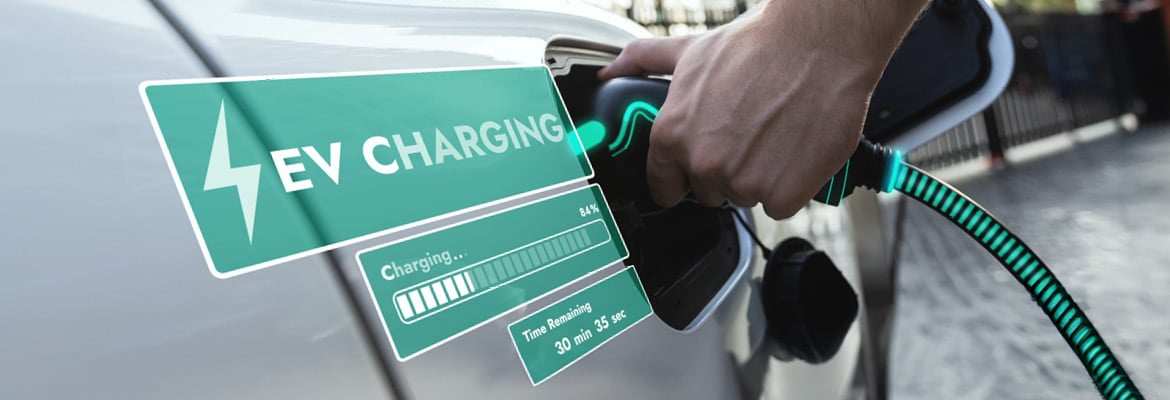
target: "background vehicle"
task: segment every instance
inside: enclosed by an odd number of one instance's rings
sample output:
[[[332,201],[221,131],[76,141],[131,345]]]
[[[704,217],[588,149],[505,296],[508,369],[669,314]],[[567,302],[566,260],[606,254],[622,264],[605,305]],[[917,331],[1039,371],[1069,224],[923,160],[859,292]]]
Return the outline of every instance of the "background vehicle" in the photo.
[[[0,81],[8,152],[1,166],[5,172],[4,207],[0,207],[7,279],[0,283],[0,316],[4,322],[0,353],[0,398],[175,399],[210,398],[282,399],[293,398],[729,398],[762,394],[776,398],[838,398],[862,393],[856,388],[880,380],[884,365],[882,327],[872,316],[853,326],[836,357],[820,365],[780,361],[758,351],[765,340],[757,291],[763,260],[749,250],[750,278],[738,281],[713,318],[690,333],[681,333],[652,317],[548,382],[534,388],[525,377],[503,327],[526,311],[520,310],[407,363],[394,362],[354,263],[354,251],[389,239],[385,237],[224,281],[208,274],[135,88],[141,80],[547,63],[555,74],[571,81],[572,66],[604,65],[628,41],[648,34],[638,26],[582,4],[536,1],[452,1],[440,3],[408,0],[322,1],[296,0],[111,0],[107,1],[19,0],[0,3],[0,48],[5,54]],[[878,210],[872,197],[857,196],[844,211],[807,211],[788,223],[774,223],[755,210],[757,230],[768,245],[792,235],[811,236],[832,255],[868,304],[889,304],[889,261],[880,231],[873,232]],[[870,287],[862,269],[886,282]],[[919,141],[944,128],[923,128]],[[559,295],[529,305],[534,311]]]

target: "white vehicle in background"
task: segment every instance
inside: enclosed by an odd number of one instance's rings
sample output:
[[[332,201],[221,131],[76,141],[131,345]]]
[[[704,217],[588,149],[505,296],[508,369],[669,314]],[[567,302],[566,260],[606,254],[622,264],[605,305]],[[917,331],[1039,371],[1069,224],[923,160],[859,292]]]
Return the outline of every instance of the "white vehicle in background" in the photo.
[[[670,275],[656,285],[680,285],[673,298],[696,303],[682,324],[651,317],[550,380],[534,387],[527,378],[506,333],[507,323],[526,314],[523,308],[408,362],[395,361],[352,254],[379,239],[296,260],[281,266],[221,281],[208,273],[136,88],[142,80],[546,64],[556,78],[571,115],[592,101],[595,70],[613,59],[624,44],[650,34],[633,23],[587,5],[568,1],[464,0],[438,2],[417,0],[11,0],[0,3],[0,104],[6,148],[0,242],[6,256],[0,290],[0,399],[492,399],[537,398],[574,399],[883,398],[890,314],[893,303],[892,266],[875,196],[858,194],[843,208],[807,210],[789,222],[774,222],[757,210],[746,213],[767,246],[794,235],[810,238],[836,260],[859,297],[862,313],[840,339],[837,353],[814,364],[798,360],[766,331],[759,284],[765,263],[744,226],[724,221],[711,226],[712,244],[690,237],[650,237],[658,245],[696,240],[676,262],[679,269],[696,268],[723,273],[721,279],[698,281]],[[950,19],[963,19],[962,29],[912,36],[876,94],[868,136],[908,150],[983,108],[997,92],[1011,51],[1001,22],[983,1],[939,1],[919,28],[942,29]],[[951,63],[932,64],[939,46],[952,50]],[[560,293],[527,306],[528,313],[570,292]],[[731,246],[718,260],[702,246]],[[910,65],[933,71],[933,76],[895,70]],[[814,230],[823,216],[833,216],[830,231]],[[673,263],[657,269],[677,272]]]

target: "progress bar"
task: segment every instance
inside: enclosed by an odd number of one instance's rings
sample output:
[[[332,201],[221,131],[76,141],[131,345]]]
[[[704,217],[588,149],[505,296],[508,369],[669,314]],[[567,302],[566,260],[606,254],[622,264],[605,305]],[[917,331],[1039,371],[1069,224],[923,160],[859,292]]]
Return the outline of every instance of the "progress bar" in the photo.
[[[533,273],[610,242],[611,238],[608,229],[602,220],[595,220],[508,251],[490,258],[395,292],[393,298],[400,319],[407,324],[419,321],[451,307],[508,284]]]

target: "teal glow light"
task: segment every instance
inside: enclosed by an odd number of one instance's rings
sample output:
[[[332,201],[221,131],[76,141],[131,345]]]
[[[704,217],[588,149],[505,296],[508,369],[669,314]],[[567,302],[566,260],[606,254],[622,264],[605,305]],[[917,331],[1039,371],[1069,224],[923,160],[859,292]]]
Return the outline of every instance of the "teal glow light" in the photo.
[[[844,168],[843,183],[838,201],[834,205],[839,205],[843,200],[843,198],[847,195],[846,190],[848,188],[849,180],[849,172],[851,160],[847,160]]]
[[[582,143],[583,149],[587,152],[604,142],[606,134],[606,128],[601,122],[594,120],[590,120],[577,127],[577,131]]]
[[[903,153],[899,150],[894,150],[892,159],[889,164],[889,168],[885,177],[884,188],[883,192],[889,193],[894,191],[897,187],[905,178],[903,171],[905,170]]]
[[[623,115],[622,124],[615,140],[608,145],[612,156],[616,156],[627,150],[632,142],[635,123],[640,117],[651,123],[656,119],[659,111],[657,107],[643,101],[636,101],[628,105]]]
[[[837,204],[828,203],[835,184],[836,175],[833,175],[830,181],[826,187],[822,188],[825,194],[823,199],[826,204],[831,205],[835,205]],[[817,197],[819,200],[819,192]]]
[[[641,101],[635,101],[627,106],[624,112],[621,125],[614,140],[607,145],[611,156],[616,156],[627,150],[632,143],[637,120],[644,120],[652,124],[658,114],[659,110],[651,104]],[[605,125],[599,121],[589,120],[577,127],[584,151],[588,152],[605,142],[607,135],[607,130]]]

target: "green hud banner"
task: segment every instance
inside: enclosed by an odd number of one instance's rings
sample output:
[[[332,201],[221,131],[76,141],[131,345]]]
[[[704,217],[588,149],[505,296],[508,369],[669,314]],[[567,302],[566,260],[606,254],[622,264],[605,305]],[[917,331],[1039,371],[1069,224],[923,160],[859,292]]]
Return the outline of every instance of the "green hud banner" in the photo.
[[[225,278],[299,258],[459,212],[490,205],[548,187],[589,177],[593,174],[547,67],[521,67],[393,73],[340,74],[144,82],[139,89],[212,274]]]
[[[599,186],[591,185],[464,221],[438,230],[359,251],[356,258],[395,355],[400,360],[410,359],[511,311],[627,257],[628,253]]]
[[[509,331],[518,354],[533,385],[537,385],[565,369],[654,313],[634,267],[628,267],[509,325]]]

